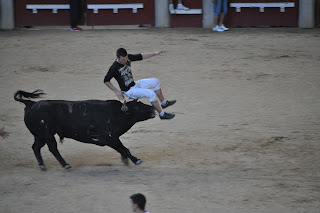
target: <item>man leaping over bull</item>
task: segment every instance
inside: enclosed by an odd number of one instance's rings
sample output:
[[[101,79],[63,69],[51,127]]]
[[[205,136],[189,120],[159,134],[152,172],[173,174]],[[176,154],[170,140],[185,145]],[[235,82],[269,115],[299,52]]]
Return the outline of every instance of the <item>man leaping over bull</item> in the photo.
[[[175,104],[176,100],[169,101],[165,99],[162,93],[160,86],[160,82],[157,78],[142,79],[134,82],[133,76],[131,70],[131,62],[135,61],[139,61],[145,59],[158,55],[166,51],[159,51],[150,53],[132,54],[127,54],[127,51],[123,48],[118,48],[116,55],[116,60],[109,69],[109,70],[104,79],[104,83],[115,93],[120,100],[125,99],[124,94],[128,97],[132,99],[143,98],[149,98],[149,100],[152,105],[157,111],[159,113],[160,119],[172,119],[176,114],[167,113],[162,110],[169,106]],[[116,79],[119,85],[121,91],[114,87],[110,81],[113,77]],[[157,97],[158,97],[161,103],[161,107],[158,102]]]

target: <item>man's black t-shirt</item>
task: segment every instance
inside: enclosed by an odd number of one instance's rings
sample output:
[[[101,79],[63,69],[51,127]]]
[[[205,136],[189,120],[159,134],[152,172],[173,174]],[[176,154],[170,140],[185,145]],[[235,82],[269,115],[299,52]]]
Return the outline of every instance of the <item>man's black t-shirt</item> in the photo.
[[[130,88],[131,87],[135,85],[133,77],[131,70],[131,61],[139,61],[143,59],[142,55],[141,54],[137,54],[133,55],[132,54],[128,54],[128,60],[125,66],[115,61],[109,69],[109,70],[104,79],[104,82],[108,82],[114,77],[117,81],[121,90],[124,91],[128,91]]]

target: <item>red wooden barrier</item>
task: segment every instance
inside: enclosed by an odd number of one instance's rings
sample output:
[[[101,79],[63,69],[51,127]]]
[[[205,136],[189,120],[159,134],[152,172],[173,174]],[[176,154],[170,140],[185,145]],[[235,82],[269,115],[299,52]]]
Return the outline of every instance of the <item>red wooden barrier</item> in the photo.
[[[299,0],[229,0],[229,7],[225,22],[227,26],[298,26]],[[83,19],[82,24],[93,25],[116,25],[139,24],[155,24],[155,9],[154,0],[84,0],[84,10],[86,13],[86,20]],[[69,25],[69,9],[27,9],[26,6],[29,5],[42,4],[62,5],[69,6],[69,0],[14,0],[15,8],[15,20],[16,26],[56,25]],[[202,27],[203,17],[202,0],[183,0],[184,5],[190,8],[189,14],[170,14],[171,27]],[[269,7],[264,7],[262,12],[260,8],[241,7],[239,10],[231,5],[236,3],[289,3],[294,4],[294,7],[277,8]],[[320,26],[320,0],[316,0],[315,15],[315,22],[316,26]],[[128,4],[129,8],[117,8],[101,9],[101,5],[113,5],[116,4]],[[93,5],[99,5],[94,9],[87,8]],[[138,6],[142,4],[142,7],[134,8]]]
[[[69,1],[67,0],[14,0],[15,12],[15,22],[16,26],[30,26],[53,25],[69,25],[69,10],[67,9],[63,9],[57,10],[57,13],[53,13],[53,9],[45,9],[37,10],[37,13],[33,13],[33,9],[26,9],[26,5],[31,4],[42,4],[65,5],[69,5]]]
[[[98,4],[96,13],[93,9],[87,9],[87,25],[121,25],[142,24],[148,24],[155,25],[155,15],[154,0],[120,0],[122,1],[116,0],[87,0],[88,8],[91,5]],[[113,6],[115,9],[97,9],[100,7],[102,7],[101,4],[110,4],[110,7],[114,4],[119,4],[128,5],[129,8],[121,9],[122,8],[116,9],[117,5]],[[133,9],[138,5],[139,7],[142,3],[143,8]]]
[[[229,3],[228,14],[227,14],[225,22],[227,26],[298,26],[299,0],[230,0]],[[263,12],[260,12],[260,8],[249,8],[245,7],[240,9],[241,12],[237,12],[237,9],[234,7],[230,7],[235,3],[290,3],[294,3],[294,7],[286,7],[282,13],[280,7],[264,7]]]
[[[84,25],[85,21],[87,25],[119,25],[142,24],[149,24],[154,25],[155,21],[155,15],[154,0],[87,0],[83,1],[84,11],[86,14],[86,20],[84,19],[84,15],[80,25]],[[15,8],[15,20],[16,26],[25,26],[58,25],[69,25],[69,8],[69,0],[14,0]],[[113,9],[101,9],[101,5],[109,5],[109,7],[117,7],[114,5],[121,5],[120,7],[128,4],[134,8],[119,8],[115,10]],[[136,4],[142,5],[142,8],[134,9]],[[92,9],[88,9],[88,5],[97,8],[96,10]],[[51,9],[42,9],[43,5]],[[66,8],[59,9],[59,8],[64,7]]]

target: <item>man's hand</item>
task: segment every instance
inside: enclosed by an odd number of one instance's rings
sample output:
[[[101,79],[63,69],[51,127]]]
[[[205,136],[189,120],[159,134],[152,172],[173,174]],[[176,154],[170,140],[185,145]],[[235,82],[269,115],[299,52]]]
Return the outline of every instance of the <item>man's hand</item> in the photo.
[[[121,91],[116,91],[115,93],[120,100],[123,100],[125,98],[123,92]]]
[[[9,137],[9,133],[5,131],[4,130],[4,126],[1,130],[0,128],[0,137],[1,135],[4,140],[6,138]]]
[[[141,54],[143,58],[143,59],[147,59],[161,54],[167,52],[163,50],[154,52],[146,53],[141,53]]]
[[[156,50],[155,55],[160,55],[161,53],[165,53],[167,51],[163,50],[160,50],[162,51],[157,51]]]
[[[116,89],[110,81],[109,82],[105,82],[105,85],[115,93],[120,100],[123,100],[125,98],[123,92],[118,90],[119,89]]]

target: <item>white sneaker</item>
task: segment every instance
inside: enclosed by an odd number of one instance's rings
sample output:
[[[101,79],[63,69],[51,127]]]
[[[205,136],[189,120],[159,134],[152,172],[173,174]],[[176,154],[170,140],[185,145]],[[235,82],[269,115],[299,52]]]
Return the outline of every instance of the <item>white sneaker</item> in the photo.
[[[169,10],[170,14],[175,14],[175,10],[173,4],[169,4]]]
[[[178,4],[176,9],[179,10],[189,10],[189,8],[184,6],[183,4]]]
[[[226,27],[222,24],[221,26],[220,24],[220,28],[224,30],[224,31],[228,31],[230,29]]]
[[[212,28],[213,31],[218,32],[223,32],[224,30],[217,25],[216,26],[215,28]]]

